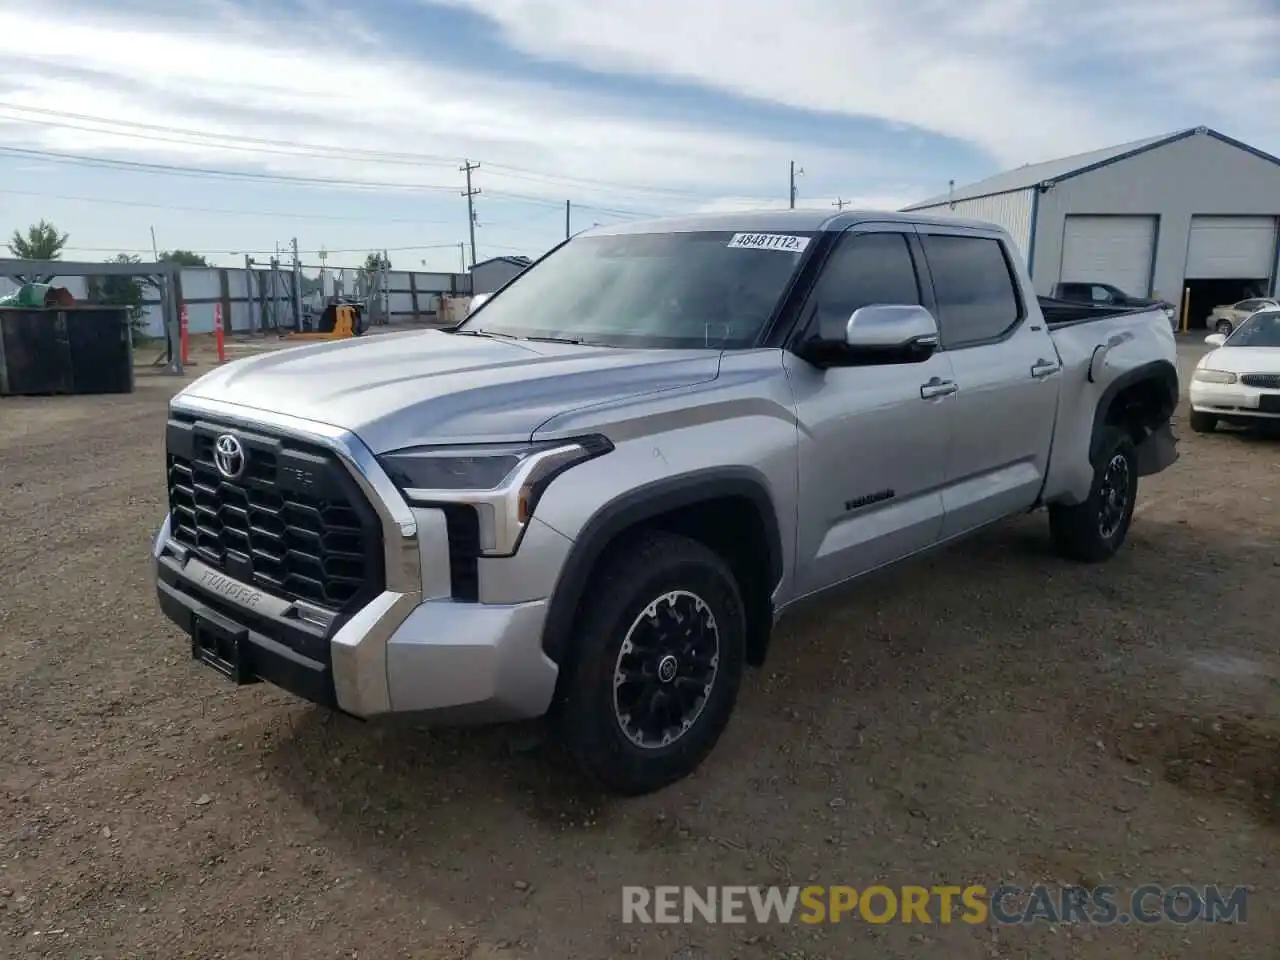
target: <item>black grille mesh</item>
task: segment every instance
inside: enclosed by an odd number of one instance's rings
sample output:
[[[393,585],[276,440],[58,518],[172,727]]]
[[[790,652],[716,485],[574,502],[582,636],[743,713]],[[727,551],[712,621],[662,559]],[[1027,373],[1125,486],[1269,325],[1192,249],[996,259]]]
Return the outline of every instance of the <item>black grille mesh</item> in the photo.
[[[1243,374],[1240,378],[1240,382],[1244,385],[1257,388],[1268,389],[1280,389],[1280,374]]]
[[[172,537],[208,564],[236,579],[255,585],[285,599],[306,601],[337,612],[352,612],[382,590],[383,575],[380,526],[376,515],[351,475],[329,450],[205,422],[174,419],[168,425],[168,482]],[[224,432],[236,436],[245,452],[244,474],[232,480],[221,475],[214,462],[214,442]]]

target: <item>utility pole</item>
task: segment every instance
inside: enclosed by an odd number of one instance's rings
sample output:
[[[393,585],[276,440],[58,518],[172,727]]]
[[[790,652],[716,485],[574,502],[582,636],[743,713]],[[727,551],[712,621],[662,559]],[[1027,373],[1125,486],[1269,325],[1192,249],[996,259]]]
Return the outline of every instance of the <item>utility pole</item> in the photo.
[[[838,209],[836,210],[842,211],[844,206],[848,205],[852,203],[852,201],[843,201],[841,198],[837,197],[836,201],[832,204]]]
[[[790,176],[789,205],[791,209],[795,208],[798,191],[796,177],[804,174],[803,168],[797,168],[795,161],[790,161]]]
[[[254,291],[254,273],[253,268],[254,260],[249,254],[245,254],[246,294],[249,301],[250,323],[250,333],[257,333],[261,319],[258,309],[258,301]]]
[[[565,240],[569,239],[571,232],[571,201],[566,199],[565,206]]]
[[[301,309],[300,276],[300,264],[297,237],[291,240],[293,259],[293,277],[292,281],[293,295],[293,308],[295,329],[301,329],[301,319],[302,313]]]
[[[472,172],[481,165],[466,160],[460,170],[464,172],[466,177],[466,189],[462,195],[467,198],[470,239],[471,264],[474,268],[476,261],[476,245],[475,234],[476,218],[474,206],[474,197],[481,193],[481,189],[472,187]]]
[[[384,312],[385,323],[389,325],[391,321],[389,276],[390,268],[388,252],[384,247],[382,254],[382,288]]]
[[[460,241],[458,245],[459,246],[460,260],[460,273],[465,274],[466,268],[465,241]]]
[[[155,233],[154,226],[150,226],[150,233],[154,258],[155,262],[159,263],[159,257]],[[162,294],[162,315],[164,312],[164,301],[169,295],[168,289],[170,285],[167,276],[163,278],[165,290]],[[166,340],[167,346],[171,341],[172,331],[168,329],[168,325],[166,323]],[[133,345],[133,328],[131,323],[129,326],[129,335],[131,350]]]

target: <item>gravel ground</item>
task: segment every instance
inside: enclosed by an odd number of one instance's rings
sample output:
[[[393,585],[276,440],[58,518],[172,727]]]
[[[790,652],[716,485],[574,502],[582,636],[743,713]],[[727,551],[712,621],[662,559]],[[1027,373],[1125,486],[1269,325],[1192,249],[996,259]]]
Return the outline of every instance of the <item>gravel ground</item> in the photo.
[[[768,666],[747,676],[738,712],[719,748],[696,776],[657,795],[625,801],[584,792],[537,726],[431,731],[400,723],[360,724],[299,702],[265,684],[237,691],[190,661],[182,639],[158,614],[148,576],[148,542],[163,513],[163,405],[177,381],[151,375],[128,397],[0,399],[0,553],[7,569],[0,604],[0,957],[411,959],[431,960],[616,957],[767,960],[869,957],[1276,957],[1280,850],[1280,657],[1275,646],[1278,444],[1240,433],[1192,436],[1179,415],[1182,461],[1141,486],[1139,513],[1124,552],[1104,567],[1073,566],[1052,556],[1042,514],[1010,521],[975,539],[851,588],[780,625]],[[620,888],[625,884],[1001,884],[1249,885],[1247,923],[1209,926],[953,925],[623,925]]]

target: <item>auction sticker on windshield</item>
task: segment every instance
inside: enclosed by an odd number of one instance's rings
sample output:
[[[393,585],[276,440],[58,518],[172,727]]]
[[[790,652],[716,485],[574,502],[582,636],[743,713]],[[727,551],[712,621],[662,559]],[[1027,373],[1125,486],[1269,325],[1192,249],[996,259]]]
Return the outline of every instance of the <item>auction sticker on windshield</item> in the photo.
[[[800,253],[805,250],[809,242],[809,237],[790,235],[759,233],[736,233],[727,244],[731,248],[741,248],[775,250],[791,253]]]

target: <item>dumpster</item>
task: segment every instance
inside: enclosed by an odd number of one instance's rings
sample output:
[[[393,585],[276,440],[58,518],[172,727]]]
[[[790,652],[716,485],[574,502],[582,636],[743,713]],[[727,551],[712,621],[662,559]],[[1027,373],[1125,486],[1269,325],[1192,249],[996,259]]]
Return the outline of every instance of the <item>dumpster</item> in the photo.
[[[133,392],[134,386],[133,363],[128,307],[85,305],[84,306],[31,308],[0,306],[0,395],[97,394]]]

